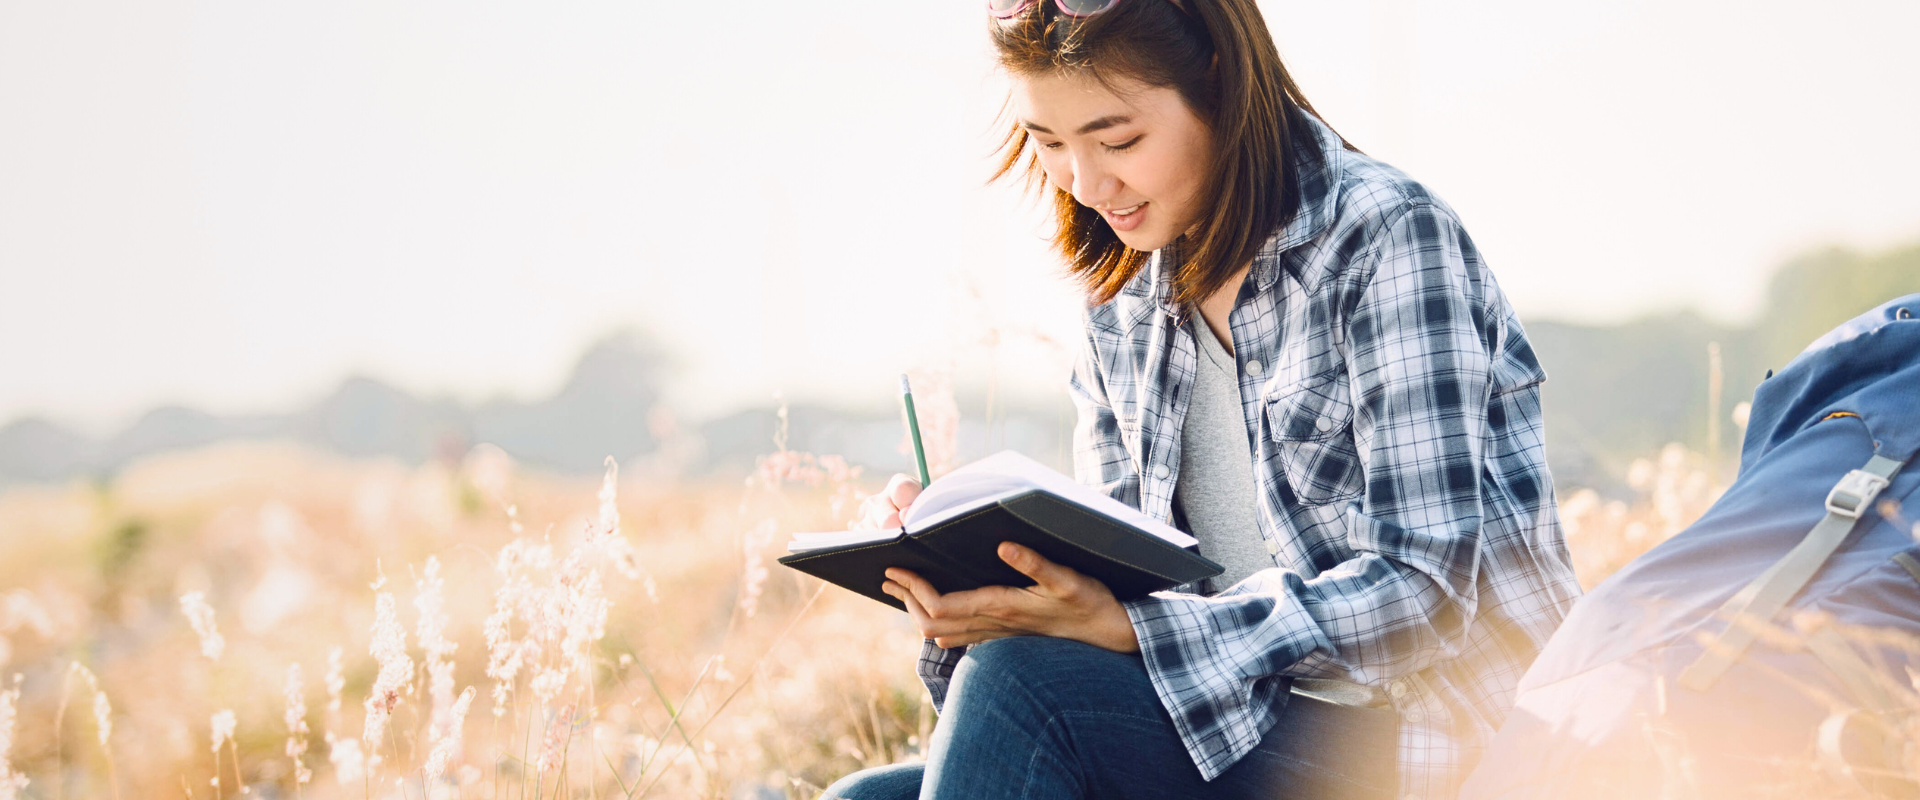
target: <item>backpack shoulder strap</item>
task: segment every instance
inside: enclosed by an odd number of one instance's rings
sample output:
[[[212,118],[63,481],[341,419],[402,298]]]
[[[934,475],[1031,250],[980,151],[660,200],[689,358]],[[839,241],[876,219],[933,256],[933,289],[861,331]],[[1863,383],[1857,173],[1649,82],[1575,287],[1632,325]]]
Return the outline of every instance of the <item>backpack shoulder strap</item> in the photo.
[[[1679,677],[1680,685],[1700,693],[1708,690],[1745,652],[1766,626],[1805,586],[1850,533],[1877,496],[1900,470],[1904,462],[1876,455],[1863,468],[1851,471],[1834,486],[1826,500],[1827,515],[1786,555],[1720,607],[1719,614],[1731,616],[1731,623]]]

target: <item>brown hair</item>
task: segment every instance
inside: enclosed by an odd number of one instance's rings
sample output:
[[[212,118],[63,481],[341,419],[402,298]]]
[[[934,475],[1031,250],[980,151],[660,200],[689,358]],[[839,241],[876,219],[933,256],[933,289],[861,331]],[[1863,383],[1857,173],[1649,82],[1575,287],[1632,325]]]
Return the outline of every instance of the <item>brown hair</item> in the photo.
[[[1182,260],[1171,277],[1176,302],[1193,305],[1222,286],[1240,266],[1250,262],[1271,233],[1299,212],[1292,144],[1298,139],[1317,155],[1300,112],[1315,113],[1283,65],[1254,0],[1128,0],[1082,20],[1060,15],[1053,0],[1034,0],[1022,14],[1007,20],[988,18],[1000,66],[1014,76],[1084,73],[1112,90],[1115,77],[1127,77],[1151,87],[1173,88],[1214,135],[1213,168],[1203,196],[1215,198],[1213,207],[1197,228],[1197,244],[1181,241]],[[1097,211],[1079,204],[1070,193],[1055,187],[1050,198],[1058,226],[1051,241],[1094,304],[1109,301],[1145,264],[1149,253],[1126,246]],[[1000,163],[989,184],[1013,171],[1026,154],[1022,175],[1026,189],[1046,187],[1045,175],[1025,129],[1014,120],[1000,146]]]

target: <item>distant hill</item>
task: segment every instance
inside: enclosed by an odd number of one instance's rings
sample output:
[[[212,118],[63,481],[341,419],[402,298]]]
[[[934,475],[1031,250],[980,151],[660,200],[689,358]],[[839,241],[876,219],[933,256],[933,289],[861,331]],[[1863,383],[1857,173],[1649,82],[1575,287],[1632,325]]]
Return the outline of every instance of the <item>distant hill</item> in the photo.
[[[497,401],[470,408],[450,400],[424,400],[373,378],[350,376],[333,392],[307,408],[285,415],[221,417],[182,407],[162,407],[147,413],[127,429],[98,442],[47,420],[28,418],[0,427],[0,484],[108,475],[141,456],[228,440],[279,439],[296,441],[350,456],[390,456],[417,463],[437,455],[460,454],[476,442],[494,442],[522,459],[562,473],[599,471],[607,454],[626,456],[648,452],[656,446],[644,413],[658,401],[666,375],[664,354],[631,334],[617,334],[594,345],[581,357],[568,383],[554,397],[535,403]]]
[[[1722,326],[1685,312],[1648,317],[1615,326],[1581,326],[1545,321],[1523,322],[1549,377],[1543,391],[1550,461],[1559,484],[1614,488],[1630,459],[1651,454],[1667,442],[1678,441],[1700,451],[1708,450],[1709,343],[1720,343],[1724,384],[1721,407],[1710,412],[1721,421],[1721,449],[1728,462],[1737,456],[1742,432],[1730,422],[1731,408],[1750,398],[1768,370],[1781,369],[1811,341],[1837,325],[1892,298],[1920,292],[1920,243],[1872,255],[1834,248],[1799,257],[1780,268],[1772,278],[1760,316],[1748,326]]]
[[[493,443],[531,466],[562,473],[597,474],[608,454],[623,462],[660,456],[677,475],[745,475],[756,455],[771,451],[776,418],[772,407],[741,411],[677,433],[655,413],[674,366],[668,353],[645,339],[622,332],[589,347],[560,391],[539,402],[494,401],[470,407],[447,399],[422,399],[370,377],[351,377],[315,404],[287,415],[217,416],[182,407],[158,407],[110,438],[95,440],[50,421],[28,418],[0,427],[0,484],[105,477],[144,455],[237,439],[288,439],[351,456],[389,456],[416,463],[433,458],[456,458],[477,442]],[[1810,341],[1839,323],[1893,297],[1920,292],[1920,243],[1874,255],[1827,248],[1784,264],[1772,279],[1762,314],[1749,326],[1725,326],[1686,312],[1651,316],[1614,326],[1581,326],[1536,319],[1523,323],[1549,376],[1543,391],[1550,461],[1558,484],[1617,492],[1627,464],[1673,440],[1706,451],[1709,414],[1721,420],[1721,450],[1729,464],[1738,451],[1741,433],[1728,416],[1770,370],[1782,367]],[[840,455],[875,470],[905,469],[898,415],[895,409],[838,409],[802,404],[790,408],[791,448]],[[1071,406],[1063,391],[1048,403],[997,409],[991,432],[975,412],[985,406],[977,397],[961,396],[960,459],[964,460],[1004,447],[1019,449],[1063,471],[1070,470]],[[1724,383],[1721,407],[1708,409],[1708,343],[1719,343]],[[662,435],[679,436],[668,453],[662,454]]]
[[[681,476],[746,476],[758,456],[774,450],[775,408],[748,409],[700,423],[693,431],[679,431],[669,416],[658,415],[663,388],[674,374],[670,357],[653,342],[623,332],[596,343],[580,358],[566,384],[551,397],[534,403],[494,401],[471,407],[448,399],[422,399],[371,377],[353,376],[312,405],[287,415],[219,416],[171,405],[150,411],[126,429],[99,441],[44,419],[26,418],[0,428],[0,484],[108,477],[142,456],[233,440],[290,440],[353,457],[387,456],[411,463],[462,457],[475,443],[494,444],[528,466],[562,474],[599,474],[609,454],[626,466],[658,456],[659,466]],[[897,450],[903,434],[897,409],[838,409],[802,403],[789,408],[789,446],[796,450],[837,454],[875,470],[905,470],[910,462]],[[1046,408],[1003,407],[996,411],[991,447],[1014,447],[1060,469],[1071,469],[1067,450],[1072,408],[1063,392]],[[960,455],[970,459],[988,453],[989,432],[979,419],[963,418],[959,432]],[[963,396],[964,409],[984,406]]]

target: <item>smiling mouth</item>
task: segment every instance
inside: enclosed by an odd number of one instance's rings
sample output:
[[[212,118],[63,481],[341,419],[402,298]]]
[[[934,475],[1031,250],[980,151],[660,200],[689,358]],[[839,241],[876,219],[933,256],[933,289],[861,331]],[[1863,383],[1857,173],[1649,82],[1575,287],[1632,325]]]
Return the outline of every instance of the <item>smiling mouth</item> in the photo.
[[[1147,200],[1126,208],[1112,210],[1107,212],[1113,216],[1123,218],[1131,215],[1147,204]]]

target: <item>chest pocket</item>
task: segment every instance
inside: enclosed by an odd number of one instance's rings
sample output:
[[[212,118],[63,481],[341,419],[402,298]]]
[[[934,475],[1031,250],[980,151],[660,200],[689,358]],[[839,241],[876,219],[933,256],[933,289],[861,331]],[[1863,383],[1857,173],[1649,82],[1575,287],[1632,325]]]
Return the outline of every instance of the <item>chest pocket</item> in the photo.
[[[1364,477],[1354,440],[1352,428],[1354,409],[1346,370],[1335,368],[1282,388],[1267,399],[1265,408],[1272,442],[1289,485],[1302,502],[1309,505],[1324,505],[1357,498],[1364,489]]]

